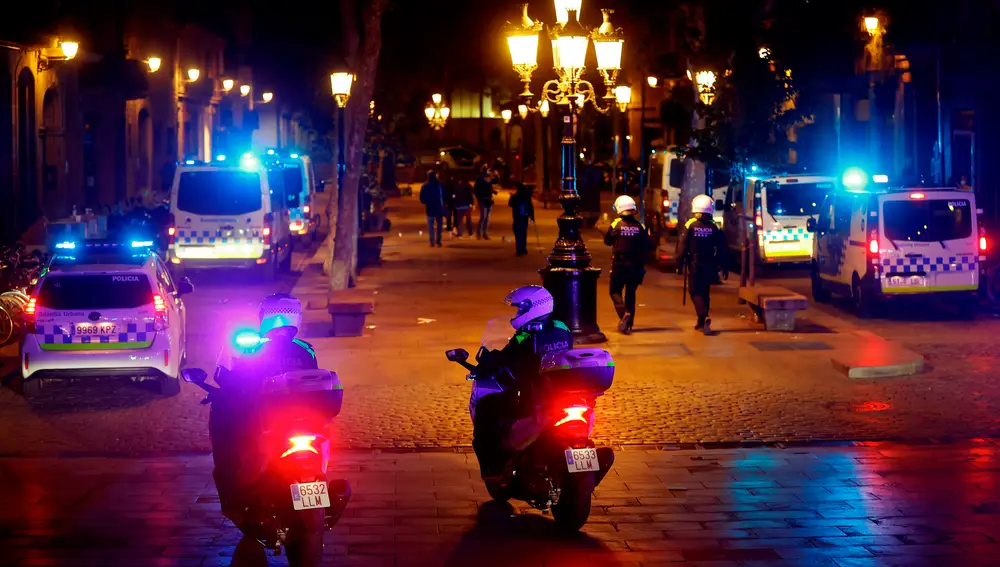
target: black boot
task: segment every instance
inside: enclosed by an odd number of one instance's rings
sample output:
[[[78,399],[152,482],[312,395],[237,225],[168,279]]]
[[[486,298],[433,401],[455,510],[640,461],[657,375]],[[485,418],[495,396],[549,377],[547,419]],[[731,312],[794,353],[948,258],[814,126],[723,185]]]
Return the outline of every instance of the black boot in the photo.
[[[703,332],[705,336],[712,336],[713,332],[711,329],[711,318],[706,318],[703,325]]]
[[[695,331],[700,331],[704,329],[705,327],[706,322],[706,318],[704,317],[699,316],[696,324],[694,328]]]

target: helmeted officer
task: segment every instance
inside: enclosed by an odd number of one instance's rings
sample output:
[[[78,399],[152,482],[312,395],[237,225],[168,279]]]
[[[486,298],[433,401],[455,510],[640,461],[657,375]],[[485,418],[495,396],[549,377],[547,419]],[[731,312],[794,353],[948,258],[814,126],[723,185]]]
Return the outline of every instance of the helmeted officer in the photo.
[[[645,264],[653,245],[647,230],[636,217],[636,204],[632,197],[625,195],[617,197],[613,207],[619,217],[613,221],[605,236],[605,244],[612,247],[612,263],[610,281],[610,295],[620,320],[618,327],[619,331],[625,334],[630,334],[634,323],[636,308],[636,292],[645,275]]]
[[[678,261],[677,274],[683,274],[687,269],[688,289],[698,317],[695,330],[701,330],[707,335],[711,334],[710,320],[709,316],[711,287],[717,280],[720,270],[724,279],[728,279],[728,249],[725,234],[715,223],[713,218],[714,204],[710,196],[698,195],[692,201],[693,222],[686,223],[682,236]]]

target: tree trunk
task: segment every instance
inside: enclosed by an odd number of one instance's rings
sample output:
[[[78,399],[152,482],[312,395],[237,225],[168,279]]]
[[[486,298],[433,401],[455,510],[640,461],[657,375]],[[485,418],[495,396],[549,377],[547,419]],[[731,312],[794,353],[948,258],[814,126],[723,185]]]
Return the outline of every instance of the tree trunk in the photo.
[[[362,155],[367,127],[370,102],[372,98],[381,46],[381,18],[389,0],[341,0],[346,58],[357,76],[345,112],[345,153],[346,169],[341,201],[338,205],[338,215],[331,268],[329,272],[331,290],[344,290],[352,285],[356,275],[357,257],[357,242],[359,231],[359,185],[362,169]]]

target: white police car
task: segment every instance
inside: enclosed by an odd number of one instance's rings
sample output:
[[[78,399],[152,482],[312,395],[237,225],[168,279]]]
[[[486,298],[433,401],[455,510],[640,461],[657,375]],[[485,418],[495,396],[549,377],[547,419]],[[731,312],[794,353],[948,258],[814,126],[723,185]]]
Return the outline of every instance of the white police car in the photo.
[[[128,243],[63,242],[57,245],[56,253],[35,288],[26,308],[27,330],[20,349],[24,394],[29,397],[39,392],[45,379],[116,377],[158,381],[162,395],[171,396],[180,392],[180,367],[186,355],[186,312],[182,296],[194,290],[187,277],[174,281],[163,263],[151,250],[152,241],[135,241]]]
[[[286,194],[281,164],[264,164],[255,156],[245,154],[238,159],[231,160],[219,155],[215,162],[205,164],[187,159],[176,171],[171,190],[168,259],[175,274],[181,274],[185,268],[255,268],[267,279],[273,279],[279,271],[291,270],[293,242],[290,227],[289,200],[296,203],[302,187],[295,187],[290,197]]]
[[[810,221],[807,226],[815,235],[812,268],[813,297],[818,301],[827,301],[833,292],[852,298],[859,316],[871,316],[883,300],[899,297],[943,299],[955,304],[964,317],[973,316],[976,308],[982,257],[987,247],[986,237],[979,225],[975,196],[972,192],[948,188],[913,188],[891,189],[873,184],[853,190],[839,190],[827,196],[817,221]]]

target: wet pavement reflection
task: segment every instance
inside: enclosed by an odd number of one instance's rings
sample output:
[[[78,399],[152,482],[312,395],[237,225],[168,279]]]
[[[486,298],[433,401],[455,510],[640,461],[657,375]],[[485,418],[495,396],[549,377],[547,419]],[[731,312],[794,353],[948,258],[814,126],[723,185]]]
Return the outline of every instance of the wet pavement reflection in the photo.
[[[580,535],[568,537],[557,535],[549,518],[519,503],[492,503],[478,478],[475,457],[467,453],[342,453],[330,475],[348,477],[355,492],[345,517],[327,537],[327,565],[390,566],[653,566],[665,564],[710,566],[799,565],[841,567],[916,565],[1000,565],[1000,444],[990,439],[953,444],[915,445],[876,443],[831,447],[677,450],[629,447],[620,451],[615,469],[598,489],[589,522]],[[0,459],[0,565],[47,566],[229,566],[240,533],[221,517],[211,474],[211,457],[204,455],[128,459],[80,458]],[[270,558],[271,565],[288,565],[284,556]]]

